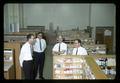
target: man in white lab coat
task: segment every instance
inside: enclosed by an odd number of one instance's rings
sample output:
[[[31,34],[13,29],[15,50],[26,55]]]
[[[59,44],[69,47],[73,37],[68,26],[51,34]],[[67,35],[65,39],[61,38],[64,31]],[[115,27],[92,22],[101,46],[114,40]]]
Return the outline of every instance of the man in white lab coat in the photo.
[[[34,51],[33,51],[34,65],[34,80],[36,78],[38,70],[39,68],[39,77],[40,79],[44,79],[43,74],[44,65],[45,57],[46,41],[47,40],[43,39],[43,33],[42,32],[38,32],[37,34],[37,38],[35,40],[33,47]]]
[[[32,44],[34,39],[34,35],[32,34],[28,34],[27,37],[27,42],[23,45],[21,49],[19,59],[21,68],[22,67],[23,68],[25,79],[33,79],[33,64],[32,51]]]
[[[58,41],[59,42],[55,44],[52,50],[53,55],[57,55],[55,54],[60,55],[66,55],[67,53],[67,44],[63,42],[63,38],[60,34],[57,39]]]
[[[72,54],[73,55],[88,55],[87,52],[87,50],[81,46],[81,40],[79,39],[75,39],[74,42],[74,48]]]

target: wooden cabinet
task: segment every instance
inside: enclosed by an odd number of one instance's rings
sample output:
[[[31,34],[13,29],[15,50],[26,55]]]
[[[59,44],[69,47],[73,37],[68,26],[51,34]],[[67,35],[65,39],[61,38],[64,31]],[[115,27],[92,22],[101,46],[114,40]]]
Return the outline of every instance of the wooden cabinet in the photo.
[[[7,42],[9,43],[4,43],[4,48],[9,48],[14,49],[14,62],[13,62],[15,65],[15,79],[21,79],[22,77],[22,71],[20,66],[19,59],[20,51],[22,43],[20,42]]]
[[[100,27],[96,27],[96,43],[102,44],[106,44],[107,52],[107,54],[112,54],[113,52],[113,41],[114,37],[113,39],[114,35],[114,30],[113,32],[114,28],[113,30],[114,27],[110,26],[106,27],[108,26],[103,27],[105,26],[101,27],[103,26],[98,26]]]
[[[15,78],[14,65],[11,63],[4,63],[4,79],[8,80],[11,79],[15,79]]]
[[[84,79],[85,77],[84,72],[83,74],[84,71],[83,66],[85,66],[83,62],[83,58],[81,57],[78,58],[73,56],[74,57],[69,56],[63,57],[65,58],[61,57],[54,56],[53,61],[53,70],[54,68],[53,72],[54,71],[53,75],[53,79]]]
[[[87,63],[90,67],[93,72],[93,74],[94,74],[96,79],[108,79],[106,75],[102,72],[100,68],[96,63],[92,57],[88,56],[86,58],[85,56]]]
[[[54,55],[53,58],[53,79],[108,79],[106,75],[102,72],[100,68],[96,63],[94,60],[94,58],[90,56],[83,56],[73,55],[75,56],[71,55],[59,55],[61,56]]]
[[[115,79],[116,73],[116,56],[114,55],[98,55],[94,56],[91,56],[100,68],[103,73],[104,71],[104,73],[107,77],[109,79]],[[104,60],[107,59],[106,61]]]
[[[4,49],[4,78],[7,79],[15,79],[15,70],[14,57],[14,49],[6,48],[8,49]]]

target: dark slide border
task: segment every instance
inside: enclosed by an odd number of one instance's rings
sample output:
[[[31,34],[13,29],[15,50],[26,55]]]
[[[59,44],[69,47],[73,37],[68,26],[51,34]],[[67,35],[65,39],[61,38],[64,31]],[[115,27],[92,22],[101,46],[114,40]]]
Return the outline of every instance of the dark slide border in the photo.
[[[120,12],[119,14],[120,10],[120,4],[117,2],[120,0],[0,0],[0,30],[1,28],[0,33],[0,46],[1,44],[0,49],[1,47],[0,54],[0,80],[3,80],[3,75],[4,77],[3,72],[4,74],[3,70],[4,66],[3,63],[4,65],[3,60],[3,55],[4,41],[3,42],[4,38],[4,33],[3,35],[4,29],[4,12],[3,14],[4,10],[4,5],[7,3],[112,3],[116,5],[116,64],[117,62],[116,66],[117,70],[116,68],[117,73],[116,74],[116,78],[114,79],[118,79],[116,80],[120,79],[120,56],[119,51],[120,53],[119,47],[120,49],[119,43],[120,43],[119,39],[120,31],[119,33],[120,29],[119,30],[120,26],[120,22],[119,24],[120,20]],[[96,80],[94,81],[86,81],[88,82],[92,82],[92,83],[97,81],[98,82],[103,82],[100,80]],[[61,81],[56,80],[52,82],[67,82],[62,80]],[[72,83],[73,81],[68,81],[70,82],[68,83]],[[82,81],[75,81],[73,82],[80,82]],[[82,82],[83,82],[87,82],[83,80]]]

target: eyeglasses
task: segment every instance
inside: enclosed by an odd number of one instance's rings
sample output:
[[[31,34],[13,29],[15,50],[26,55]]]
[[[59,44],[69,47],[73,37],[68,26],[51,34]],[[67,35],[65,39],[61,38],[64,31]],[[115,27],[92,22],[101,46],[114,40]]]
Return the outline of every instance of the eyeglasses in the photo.
[[[75,43],[73,44],[77,44],[79,43]]]

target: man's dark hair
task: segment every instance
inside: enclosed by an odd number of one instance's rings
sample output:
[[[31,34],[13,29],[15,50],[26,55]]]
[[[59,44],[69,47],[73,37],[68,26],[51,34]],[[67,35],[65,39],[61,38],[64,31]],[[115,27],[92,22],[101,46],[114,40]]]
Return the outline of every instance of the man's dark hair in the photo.
[[[43,32],[38,32],[37,35],[42,34],[43,36]]]
[[[81,43],[81,40],[80,39],[76,39],[74,40],[79,42],[77,43]]]
[[[31,34],[28,34],[27,37],[27,41],[33,36],[35,35]]]

